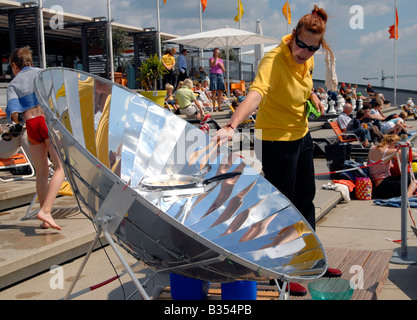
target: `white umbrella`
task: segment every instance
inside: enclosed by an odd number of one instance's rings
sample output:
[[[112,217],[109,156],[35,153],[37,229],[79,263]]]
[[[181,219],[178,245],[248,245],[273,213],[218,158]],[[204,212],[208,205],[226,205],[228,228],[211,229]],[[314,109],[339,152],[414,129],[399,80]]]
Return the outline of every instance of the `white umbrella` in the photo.
[[[271,43],[278,43],[276,39],[239,29],[230,28],[226,26],[225,28],[202,32],[168,40],[165,42],[173,42],[185,45],[193,46],[202,49],[216,48],[217,47],[225,49],[226,53],[227,66],[226,68],[228,89],[230,84],[229,73],[229,50],[234,47]],[[229,89],[228,94],[229,96]]]
[[[337,91],[338,79],[336,73],[336,58],[331,54],[327,51],[326,50],[325,62],[326,68],[325,86],[326,86],[328,91]]]
[[[254,69],[256,74],[258,67],[259,63],[262,58],[264,54],[264,44],[257,44],[254,49],[255,63]],[[261,22],[262,21],[258,20],[256,22],[256,33],[260,35],[263,35],[262,27]]]
[[[278,44],[270,46],[264,46],[263,53],[264,54],[270,51],[278,46]],[[255,56],[255,50],[250,50],[246,51],[241,54],[246,55],[253,57]]]

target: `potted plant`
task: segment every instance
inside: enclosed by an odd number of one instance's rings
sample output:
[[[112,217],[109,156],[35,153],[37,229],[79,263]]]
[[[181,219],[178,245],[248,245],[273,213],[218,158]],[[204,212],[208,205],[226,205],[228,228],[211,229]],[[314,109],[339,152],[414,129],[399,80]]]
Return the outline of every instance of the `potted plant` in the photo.
[[[160,60],[157,53],[146,60],[139,68],[139,76],[138,80],[140,83],[147,91],[140,93],[163,107],[164,105],[164,99],[166,94],[166,90],[157,91],[157,84],[160,78],[165,75],[167,71],[163,64]]]

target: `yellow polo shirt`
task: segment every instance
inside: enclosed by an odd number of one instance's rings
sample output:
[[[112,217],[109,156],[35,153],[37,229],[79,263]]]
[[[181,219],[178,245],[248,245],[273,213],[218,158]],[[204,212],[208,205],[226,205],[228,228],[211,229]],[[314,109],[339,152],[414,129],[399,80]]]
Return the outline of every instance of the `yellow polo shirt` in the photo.
[[[268,52],[261,61],[259,66],[257,75],[250,89],[256,91],[261,94],[262,100],[259,106],[255,126],[258,129],[262,129],[262,133],[256,130],[256,138],[271,141],[292,141],[300,139],[306,135],[308,131],[308,124],[305,103],[310,96],[313,85],[312,75],[314,67],[314,60],[313,56],[303,64],[296,63],[286,42],[290,40],[291,34],[283,37],[280,45],[276,48]]]
[[[164,55],[163,55],[161,59],[164,64],[168,67],[172,67],[175,63],[175,57],[170,54],[166,54]]]

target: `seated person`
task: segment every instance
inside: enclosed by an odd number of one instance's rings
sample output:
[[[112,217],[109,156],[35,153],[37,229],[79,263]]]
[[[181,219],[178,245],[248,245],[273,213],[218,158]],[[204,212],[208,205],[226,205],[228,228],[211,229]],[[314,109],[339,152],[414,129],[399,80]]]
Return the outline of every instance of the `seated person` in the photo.
[[[388,120],[393,116],[390,116],[388,117],[383,114],[382,109],[383,102],[380,100],[378,100],[370,110],[369,115],[373,120],[373,124],[377,126],[380,130],[383,122]]]
[[[377,125],[374,125],[367,116],[369,113],[369,109],[365,110],[364,109],[360,109],[359,111],[358,109],[359,115],[359,117],[357,112],[357,117],[360,121],[363,127],[369,131],[371,136],[371,140],[374,141],[380,142],[384,137],[384,135],[380,130]],[[363,112],[363,118],[361,115]]]
[[[198,94],[197,99],[202,102],[203,106],[204,107],[212,109],[212,105],[210,99],[208,99],[207,95],[200,82],[195,85],[194,93]]]
[[[177,87],[175,91],[176,93],[183,85],[183,81],[179,81],[177,85]]]
[[[352,87],[351,83],[350,85],[349,83],[347,87],[350,92],[349,96],[354,99],[356,100],[358,99],[357,94],[357,89],[358,85],[356,84]]]
[[[413,109],[414,108],[416,107],[414,103],[413,102],[411,97],[409,97],[407,101],[407,106]]]
[[[392,166],[392,160],[399,151],[401,157],[401,153],[402,147],[398,150],[395,145],[400,139],[399,135],[390,134],[385,136],[383,140],[376,146],[373,146],[369,151],[368,155],[369,171],[373,185],[373,198],[380,199],[386,199],[394,197],[399,197],[401,194],[401,175],[396,176],[392,176],[390,169]],[[407,191],[408,197],[412,196],[417,186],[409,177],[409,186]],[[413,152],[412,153],[413,160],[417,158],[417,153]],[[406,152],[408,153],[408,148]]]
[[[372,125],[377,126],[380,131],[381,129],[381,120],[382,122],[384,120],[384,116],[383,116],[378,113],[378,114],[373,111],[373,114],[371,114],[371,109],[369,105],[364,105],[362,109],[364,112],[365,110],[365,117],[363,121],[361,122],[369,124],[368,125],[368,126]]]
[[[235,108],[244,100],[246,96],[244,96],[241,90],[237,89],[236,88],[233,92],[233,95],[237,98],[235,99],[237,100],[232,102],[232,106]]]
[[[369,98],[373,98],[375,92],[370,83],[368,83],[366,88],[365,89],[365,90],[369,96]]]
[[[341,130],[344,132],[350,132],[355,134],[359,139],[364,147],[368,146],[371,139],[370,133],[367,129],[363,128],[362,124],[358,118],[354,119],[351,118],[350,115],[354,107],[349,103],[345,103],[342,113],[338,116],[337,121]],[[362,118],[366,115],[363,111],[361,118]]]
[[[346,84],[344,83],[342,83],[340,88],[339,91],[340,93],[343,97],[344,98],[346,99],[348,95],[349,93],[350,95],[351,91],[347,89]]]
[[[373,96],[373,97],[370,102],[370,104],[371,108],[375,107],[375,106],[378,102],[382,102],[383,105],[383,101],[380,94],[379,93],[375,93]]]
[[[408,115],[414,115],[415,120],[417,118],[417,114],[416,109],[411,97],[409,99],[408,97],[407,103],[402,107],[404,111],[406,111]]]
[[[211,98],[211,92],[209,86],[209,80],[203,80],[202,83],[202,88],[206,94],[206,95],[210,100]]]
[[[239,105],[246,97],[246,95],[245,97],[240,89],[236,89],[233,91],[233,95],[237,98],[236,99],[235,101],[232,101],[232,107],[236,109]],[[257,109],[249,116],[249,119],[253,119],[252,120],[256,119]]]
[[[364,96],[361,92],[357,92],[356,90],[356,93],[357,99],[362,99],[363,102],[368,102],[372,99],[370,97]]]
[[[200,93],[204,92],[203,87],[202,89],[202,85],[199,81],[198,83],[196,83],[194,90],[195,93],[202,94]]]
[[[341,87],[340,92],[345,99],[353,99],[357,100],[356,89],[357,88],[353,89],[351,84],[348,84],[346,87],[345,83],[342,83],[343,87]]]
[[[331,100],[335,101],[336,105],[337,104],[337,100],[338,100],[337,96],[337,92],[333,91],[328,90],[330,91],[327,92],[328,96],[328,101],[332,101]]]
[[[376,103],[376,101],[381,100],[383,104],[388,104],[390,101],[385,100],[384,94],[375,92],[372,98],[370,104],[371,102],[371,107],[375,105]]]
[[[175,114],[179,114],[179,107],[178,103],[177,105],[173,96],[173,90],[174,88],[172,84],[167,83],[165,86],[165,91],[166,89],[167,93],[165,97],[165,102],[166,102],[174,109],[175,113]]]
[[[318,87],[315,93],[316,93],[316,95],[321,99],[319,100],[323,100],[327,98],[327,94],[325,90],[321,87]]]
[[[399,115],[398,117],[395,117],[384,124],[381,129],[381,132],[385,134],[396,134],[398,135],[403,133],[407,134],[407,128],[409,128],[413,127],[406,124],[405,125],[405,120],[408,116],[406,112],[402,111]]]
[[[203,67],[200,67],[198,72],[196,76],[198,78],[202,80],[200,81],[208,80],[209,78],[209,77],[207,73],[204,69]]]
[[[184,114],[188,116],[196,115],[197,120],[201,120],[204,113],[201,103],[197,99],[194,93],[191,89],[193,88],[193,83],[191,79],[184,79],[182,86],[176,93],[176,101],[180,108],[180,114]]]
[[[349,124],[352,119],[350,115],[352,113],[353,107],[350,103],[345,103],[344,108],[343,106],[343,111],[336,119],[340,128],[344,133],[346,130],[347,125]]]

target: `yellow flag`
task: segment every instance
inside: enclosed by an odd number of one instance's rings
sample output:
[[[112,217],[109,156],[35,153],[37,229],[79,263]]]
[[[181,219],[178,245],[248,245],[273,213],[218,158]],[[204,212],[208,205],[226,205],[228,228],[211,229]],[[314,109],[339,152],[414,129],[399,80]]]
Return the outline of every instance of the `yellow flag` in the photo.
[[[243,6],[241,0],[238,0],[238,6],[237,10],[238,12],[237,16],[233,19],[237,22],[240,20],[244,13]]]
[[[287,20],[288,24],[291,24],[291,10],[289,5],[288,0],[287,0],[282,9],[282,11]]]

